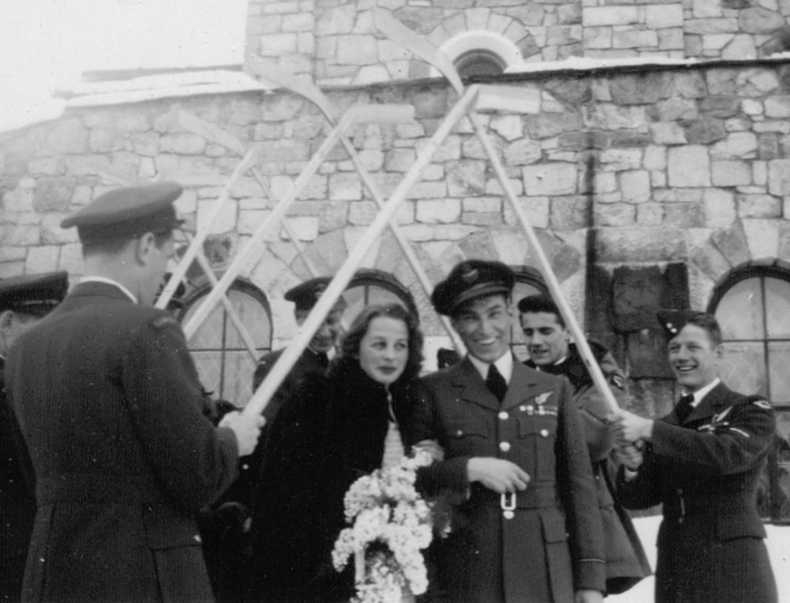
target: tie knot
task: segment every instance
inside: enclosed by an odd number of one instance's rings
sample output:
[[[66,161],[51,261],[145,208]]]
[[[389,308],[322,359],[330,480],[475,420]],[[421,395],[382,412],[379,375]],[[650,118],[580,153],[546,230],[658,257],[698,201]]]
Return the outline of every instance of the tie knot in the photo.
[[[502,375],[494,364],[490,364],[489,367],[486,382],[488,388],[496,397],[500,402],[504,399],[507,389],[507,383]]]
[[[675,407],[675,413],[681,423],[689,416],[693,408],[692,404],[694,400],[693,395],[689,394],[684,394],[679,400]]]

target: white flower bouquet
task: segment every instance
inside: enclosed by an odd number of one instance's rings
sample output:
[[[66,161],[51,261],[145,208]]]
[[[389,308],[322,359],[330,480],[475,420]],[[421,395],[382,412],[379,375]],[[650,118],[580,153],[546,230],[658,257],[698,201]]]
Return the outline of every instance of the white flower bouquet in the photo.
[[[428,587],[427,573],[422,551],[432,542],[433,530],[431,503],[425,501],[415,489],[417,467],[429,465],[433,460],[430,454],[418,450],[413,458],[404,457],[397,466],[380,469],[358,479],[351,485],[344,498],[345,519],[351,525],[341,531],[335,543],[332,555],[333,567],[339,572],[343,571],[353,555],[355,567],[357,601],[361,603],[400,603],[404,596],[422,594]]]

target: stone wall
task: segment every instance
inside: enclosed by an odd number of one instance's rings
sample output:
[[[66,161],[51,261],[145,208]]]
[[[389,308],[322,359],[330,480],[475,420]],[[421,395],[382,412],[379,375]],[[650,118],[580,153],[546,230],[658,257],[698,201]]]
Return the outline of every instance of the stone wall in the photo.
[[[715,284],[731,269],[748,261],[790,261],[790,67],[774,64],[737,69],[693,68],[634,74],[555,75],[519,83],[532,114],[484,114],[484,120],[513,183],[575,311],[588,318],[587,328],[610,343],[629,367],[645,366],[644,351],[658,347],[643,331],[653,326],[618,315],[616,268],[655,269],[662,275],[669,264],[685,263],[690,306],[705,309]],[[0,141],[0,192],[3,210],[0,225],[0,277],[64,267],[76,276],[83,269],[75,233],[57,226],[64,215],[124,180],[176,179],[187,188],[178,205],[190,228],[206,223],[213,204],[239,159],[229,150],[181,127],[177,113],[188,110],[248,143],[262,142],[258,165],[276,194],[281,194],[319,146],[328,127],[313,105],[287,92],[216,95],[71,110],[61,119],[3,135]],[[435,282],[462,257],[490,257],[516,265],[535,263],[476,137],[464,121],[446,140],[397,214],[398,222]],[[329,91],[332,103],[344,108],[355,102],[407,103],[415,108],[415,121],[396,125],[360,124],[349,134],[364,163],[386,196],[394,189],[455,99],[442,81]],[[314,177],[290,213],[290,224],[312,260],[326,273],[335,272],[377,211],[344,151],[338,147]],[[249,264],[243,273],[265,292],[273,306],[276,344],[290,336],[291,306],[281,298],[285,290],[309,274],[284,232],[271,232],[259,260]],[[211,258],[220,269],[274,206],[248,174],[232,188],[232,204],[212,223]],[[391,234],[384,234],[364,265],[391,272],[414,291],[430,337],[443,333]],[[596,286],[601,296],[585,309]],[[666,377],[659,369],[645,379]]]
[[[373,12],[375,8],[390,10],[400,21],[439,47],[467,32],[486,32],[502,39],[524,63],[560,60],[570,57],[607,58],[639,57],[646,58],[703,58],[748,59],[784,49],[777,36],[787,24],[790,8],[789,0],[685,0],[578,1],[538,0],[531,2],[515,0],[250,0],[247,36],[248,71],[265,78],[267,66],[277,65],[293,73],[304,74],[323,84],[361,84],[427,77],[431,73],[430,67],[384,37],[375,27]]]

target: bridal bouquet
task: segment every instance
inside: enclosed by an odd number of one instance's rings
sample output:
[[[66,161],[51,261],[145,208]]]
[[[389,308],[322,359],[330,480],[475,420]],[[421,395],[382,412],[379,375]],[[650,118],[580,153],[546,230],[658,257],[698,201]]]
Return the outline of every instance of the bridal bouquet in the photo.
[[[355,565],[357,601],[361,603],[400,603],[404,597],[425,593],[428,585],[426,567],[421,551],[431,543],[433,532],[431,504],[426,501],[415,491],[416,469],[431,464],[433,458],[426,452],[418,451],[413,458],[404,457],[399,465],[375,471],[358,479],[351,485],[344,498],[345,519],[351,525],[341,531],[336,541],[332,554],[333,565],[338,572],[343,571],[353,556]]]

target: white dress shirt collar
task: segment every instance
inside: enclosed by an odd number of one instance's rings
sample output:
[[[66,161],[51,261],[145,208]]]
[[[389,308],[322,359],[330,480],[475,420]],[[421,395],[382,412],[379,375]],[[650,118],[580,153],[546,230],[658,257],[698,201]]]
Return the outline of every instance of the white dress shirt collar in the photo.
[[[80,278],[79,283],[94,282],[98,282],[111,285],[116,287],[122,291],[134,304],[138,303],[136,296],[123,285],[115,280],[99,276],[85,276]]]
[[[494,362],[498,370],[508,384],[509,384],[512,376],[514,364],[512,352],[509,350]],[[487,377],[490,364],[480,360],[470,354],[468,356],[473,365],[485,381]]]
[[[700,403],[705,396],[721,382],[718,377],[711,382],[705,386],[692,393],[694,399],[691,405],[692,407],[696,408]]]

